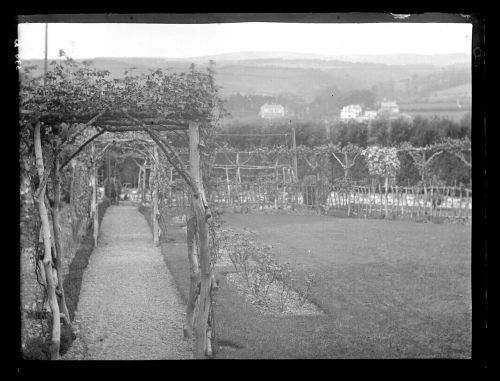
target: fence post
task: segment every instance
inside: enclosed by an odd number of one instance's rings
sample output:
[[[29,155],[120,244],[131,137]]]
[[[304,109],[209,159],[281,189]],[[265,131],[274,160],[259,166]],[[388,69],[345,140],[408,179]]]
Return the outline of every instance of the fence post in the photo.
[[[466,201],[467,199],[466,208],[467,208],[466,211],[466,218],[468,221],[470,213],[469,212],[469,201],[470,203],[469,194],[469,189],[466,189]]]
[[[451,200],[451,209],[453,213],[453,217],[457,216],[456,215],[454,208],[454,202],[455,188],[453,188],[453,192],[451,187],[450,186]]]
[[[458,217],[461,222],[462,216],[462,203],[463,197],[462,188],[460,188],[460,192],[459,205],[459,212]]]
[[[430,216],[433,217],[434,213],[434,188],[431,182],[430,197],[431,202],[430,209]]]
[[[228,207],[231,203],[231,194],[230,187],[229,176],[228,169],[226,166],[225,170],[226,176],[227,194],[226,204],[228,204]]]
[[[401,187],[401,216],[404,217],[405,210],[404,205],[406,195],[404,187]]]
[[[369,206],[369,214],[371,217],[372,209],[372,196],[371,192],[373,184],[372,186],[368,188]]]
[[[363,188],[364,197],[364,201],[365,217],[366,217],[368,213],[368,203],[366,201],[366,195],[370,194],[369,193],[369,187],[365,187],[367,188]],[[368,201],[369,203],[369,199],[368,197]]]
[[[420,193],[420,189],[417,187],[416,186],[415,199],[417,199],[417,205],[416,216],[419,217],[420,217],[421,212]]]
[[[411,208],[409,205],[410,211],[410,218],[413,218],[414,214],[415,202],[415,197],[413,189],[413,187],[407,189],[411,189],[412,199],[412,203]]]

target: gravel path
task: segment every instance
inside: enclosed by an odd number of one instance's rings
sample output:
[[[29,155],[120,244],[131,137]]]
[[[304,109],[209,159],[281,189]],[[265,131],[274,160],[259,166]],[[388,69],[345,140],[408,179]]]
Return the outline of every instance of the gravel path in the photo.
[[[192,359],[191,343],[184,339],[182,329],[185,308],[176,289],[171,275],[161,256],[160,248],[153,245],[151,232],[143,216],[138,211],[136,206],[110,206],[103,219],[98,246],[90,258],[90,262],[84,275],[78,309],[75,318],[77,333],[77,338],[64,358],[70,360],[136,360],[159,359]]]

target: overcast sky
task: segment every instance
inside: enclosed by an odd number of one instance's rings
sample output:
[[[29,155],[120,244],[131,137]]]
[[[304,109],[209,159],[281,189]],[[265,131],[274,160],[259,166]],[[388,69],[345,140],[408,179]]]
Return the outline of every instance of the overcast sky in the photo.
[[[49,24],[48,31],[48,58],[56,58],[60,48],[73,58],[118,57],[162,57],[179,58],[210,55],[223,53],[249,51],[291,52],[338,56],[347,55],[408,53],[419,54],[470,53],[471,47],[472,24],[463,24],[421,23],[417,24],[395,23],[349,24],[273,23],[251,22],[253,23],[197,24],[98,24],[61,23]],[[19,24],[19,53],[21,59],[44,58],[45,24],[35,24]]]

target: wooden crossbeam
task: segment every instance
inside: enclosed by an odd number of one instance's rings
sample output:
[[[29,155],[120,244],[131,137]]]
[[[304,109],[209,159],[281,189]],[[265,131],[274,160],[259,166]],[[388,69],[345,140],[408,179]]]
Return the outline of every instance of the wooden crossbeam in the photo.
[[[221,169],[233,169],[237,168],[244,169],[267,169],[286,168],[290,168],[290,165],[282,165],[274,166],[276,165],[270,166],[260,166],[254,165],[256,166],[248,165],[239,165],[241,166],[233,165],[224,165],[216,164],[211,166],[212,168]]]
[[[150,128],[154,130],[187,130],[189,125],[187,122],[171,119],[163,118],[147,113],[142,113],[138,112],[134,113],[130,112],[129,114],[137,119],[142,123],[146,124]],[[47,111],[43,112],[40,112],[28,110],[20,110],[20,115],[35,115],[41,119],[70,123],[85,123],[95,116],[94,114],[72,114],[66,115]],[[99,121],[94,124],[100,126],[108,126],[128,128],[135,128],[132,130],[144,130],[139,123],[127,119],[121,111],[107,111],[100,116]]]
[[[118,121],[102,121],[97,124],[108,131],[116,132],[137,131],[144,131],[144,128],[142,126],[132,123],[126,123]],[[188,126],[180,123],[173,123],[166,121],[162,121],[161,123],[144,121],[146,125],[153,130],[158,131],[171,131],[188,130]]]

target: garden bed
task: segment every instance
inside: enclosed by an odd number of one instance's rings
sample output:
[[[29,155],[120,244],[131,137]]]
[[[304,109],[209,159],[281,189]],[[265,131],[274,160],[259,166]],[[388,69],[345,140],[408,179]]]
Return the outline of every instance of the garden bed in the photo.
[[[50,329],[48,319],[50,309],[44,301],[43,288],[37,284],[34,269],[34,261],[30,258],[33,254],[29,248],[24,248],[22,252],[21,279],[22,286],[21,290],[22,310],[22,336],[21,340],[22,356],[24,360],[40,360],[51,359],[48,345],[50,341]],[[67,205],[61,209],[61,218],[62,242],[65,254],[62,267],[64,280],[63,284],[66,301],[71,320],[73,320],[78,303],[82,278],[90,256],[94,247],[91,227],[83,232],[80,242],[73,242],[69,214],[69,209]],[[65,324],[61,324],[61,355],[65,354],[75,338],[75,334]],[[110,201],[105,199],[99,205],[98,213],[100,224]]]

